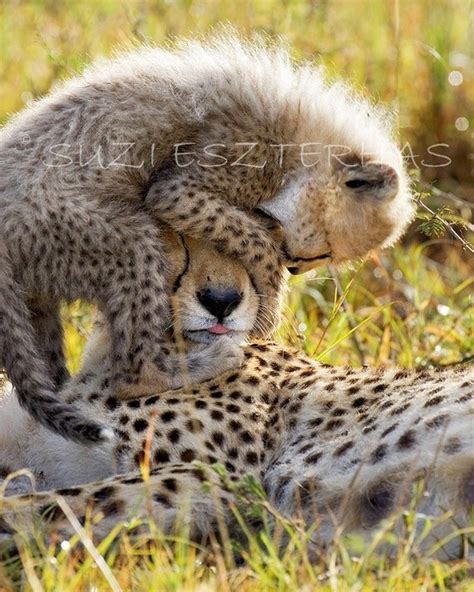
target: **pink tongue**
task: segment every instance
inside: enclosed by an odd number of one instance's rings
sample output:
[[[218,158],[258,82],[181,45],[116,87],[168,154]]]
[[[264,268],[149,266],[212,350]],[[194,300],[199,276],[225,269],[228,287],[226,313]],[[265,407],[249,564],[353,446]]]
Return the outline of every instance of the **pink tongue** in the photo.
[[[208,332],[210,333],[219,335],[228,333],[229,329],[220,323],[218,323],[213,326],[208,328]]]

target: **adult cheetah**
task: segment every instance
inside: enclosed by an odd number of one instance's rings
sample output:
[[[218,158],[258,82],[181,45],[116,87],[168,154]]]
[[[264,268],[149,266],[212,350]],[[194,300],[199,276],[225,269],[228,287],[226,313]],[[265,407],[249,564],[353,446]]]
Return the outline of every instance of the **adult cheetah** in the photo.
[[[22,405],[42,424],[76,441],[101,440],[109,434],[102,426],[77,414],[77,409],[64,405],[54,393],[67,376],[62,349],[58,308],[60,299],[83,298],[97,302],[112,330],[114,372],[110,378],[119,396],[139,395],[170,386],[170,351],[164,335],[170,311],[166,288],[167,262],[158,219],[191,236],[204,238],[245,263],[268,308],[259,317],[262,336],[275,326],[283,274],[280,258],[295,274],[328,260],[338,262],[365,255],[370,248],[394,242],[413,215],[406,173],[386,122],[387,118],[337,85],[327,86],[316,69],[308,65],[293,65],[286,51],[244,43],[232,37],[203,43],[183,42],[173,51],[146,48],[96,65],[17,115],[1,130],[0,141],[0,354]],[[279,246],[251,212],[256,209],[279,220],[286,238]]]
[[[395,368],[358,369],[333,367],[315,362],[292,348],[266,343],[252,343],[244,349],[244,364],[204,383],[129,401],[118,400],[110,386],[111,368],[108,333],[104,325],[90,342],[84,370],[71,380],[65,392],[70,402],[75,402],[81,410],[115,427],[119,442],[107,452],[68,442],[33,422],[11,396],[0,410],[0,426],[8,421],[10,448],[2,441],[0,461],[7,471],[27,467],[36,477],[38,489],[61,489],[2,499],[4,531],[30,529],[34,515],[45,514],[45,529],[59,529],[63,537],[71,535],[71,528],[61,509],[60,495],[82,522],[89,515],[101,520],[92,527],[96,537],[105,536],[118,522],[132,516],[155,519],[165,531],[171,531],[178,516],[189,521],[192,535],[201,540],[217,529],[220,514],[233,530],[231,505],[238,501],[233,486],[249,474],[261,482],[271,503],[285,516],[302,515],[308,525],[317,524],[314,539],[323,544],[331,540],[337,528],[369,534],[379,521],[407,503],[414,481],[423,478],[426,488],[418,509],[421,516],[439,516],[448,510],[458,527],[468,526],[474,500],[474,456],[473,369],[461,369],[412,371]],[[184,320],[194,315],[197,291],[191,276],[182,276],[188,293],[176,291]],[[456,556],[460,540],[448,537],[443,556]],[[441,540],[450,528],[446,520],[431,531],[431,536]],[[220,463],[228,474],[222,479],[210,465]],[[206,340],[217,339],[200,324],[198,328]],[[193,338],[195,326],[183,328],[187,337]],[[215,488],[203,489],[203,480],[212,483]],[[217,254],[212,266],[219,265]],[[182,508],[190,511],[183,517]]]

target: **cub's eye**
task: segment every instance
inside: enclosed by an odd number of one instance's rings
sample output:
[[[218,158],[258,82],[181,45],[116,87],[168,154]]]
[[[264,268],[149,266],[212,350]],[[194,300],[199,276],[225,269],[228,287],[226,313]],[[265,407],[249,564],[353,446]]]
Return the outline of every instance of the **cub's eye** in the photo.
[[[372,185],[369,181],[362,179],[353,179],[346,182],[345,181],[345,185],[349,188],[353,189],[366,188],[371,187]]]
[[[266,227],[268,231],[272,232],[281,231],[282,227],[280,221],[273,216],[264,209],[262,208],[255,208],[255,212],[259,218],[260,223],[265,227]]]
[[[275,220],[275,218],[265,210],[262,208],[256,208],[255,211],[258,214],[263,217]]]
[[[279,220],[278,220],[264,209],[262,208],[256,208],[255,211],[261,218],[263,218],[269,222],[278,225],[280,224]]]

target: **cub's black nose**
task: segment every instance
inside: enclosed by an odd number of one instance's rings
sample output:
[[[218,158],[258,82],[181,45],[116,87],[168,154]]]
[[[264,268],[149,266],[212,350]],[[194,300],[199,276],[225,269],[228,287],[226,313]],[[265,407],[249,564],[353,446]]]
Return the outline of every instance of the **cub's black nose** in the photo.
[[[208,289],[200,291],[196,294],[199,301],[208,311],[220,320],[230,315],[240,303],[242,299],[242,294],[232,289],[227,290]]]

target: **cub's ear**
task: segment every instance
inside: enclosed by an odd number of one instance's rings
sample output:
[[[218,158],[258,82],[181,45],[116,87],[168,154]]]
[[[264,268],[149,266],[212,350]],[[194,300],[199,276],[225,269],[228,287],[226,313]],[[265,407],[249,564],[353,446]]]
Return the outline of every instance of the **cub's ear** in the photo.
[[[350,167],[345,167],[343,175],[343,183],[345,187],[358,196],[366,195],[380,201],[388,201],[393,199],[397,195],[399,188],[399,177],[395,169],[389,165],[381,163],[371,163],[367,164],[362,164]]]

